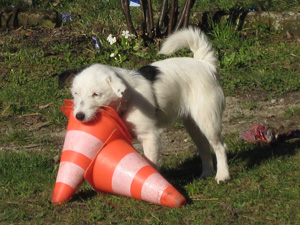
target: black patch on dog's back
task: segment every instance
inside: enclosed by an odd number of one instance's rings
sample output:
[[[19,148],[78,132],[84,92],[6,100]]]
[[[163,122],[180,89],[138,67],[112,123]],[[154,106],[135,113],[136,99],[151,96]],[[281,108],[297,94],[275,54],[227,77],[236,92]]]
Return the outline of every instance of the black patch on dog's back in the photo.
[[[157,76],[160,72],[159,68],[155,66],[149,65],[145,65],[147,66],[144,66],[137,70],[137,72],[147,79],[148,80],[152,82],[154,82],[156,80]]]

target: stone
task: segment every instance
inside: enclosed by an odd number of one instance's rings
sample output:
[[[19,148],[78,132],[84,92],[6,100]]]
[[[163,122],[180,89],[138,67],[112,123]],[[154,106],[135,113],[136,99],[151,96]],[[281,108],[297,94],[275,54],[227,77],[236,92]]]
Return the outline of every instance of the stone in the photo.
[[[39,26],[40,27],[48,28],[52,28],[57,27],[61,25],[61,18],[60,14],[56,11],[52,10],[48,10],[28,9],[6,9],[4,10],[0,10],[0,28],[5,29],[15,29],[20,27],[27,28]]]
[[[286,34],[287,33],[291,34],[291,35],[299,37],[300,35],[300,13],[298,12],[249,12],[245,18],[243,26],[243,28],[250,28],[250,29],[258,25],[266,26],[271,30],[281,32]]]

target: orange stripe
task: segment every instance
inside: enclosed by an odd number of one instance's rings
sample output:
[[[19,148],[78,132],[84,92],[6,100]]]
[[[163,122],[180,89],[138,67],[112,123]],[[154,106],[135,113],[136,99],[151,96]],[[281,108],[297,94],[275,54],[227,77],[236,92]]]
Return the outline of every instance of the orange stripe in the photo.
[[[120,138],[119,134],[120,135],[125,138],[129,142],[131,142],[132,138],[126,126],[122,120],[114,109],[110,107],[103,107],[98,110],[98,114],[95,120],[85,123],[78,121],[74,116],[74,111],[73,107],[74,105],[73,101],[69,99],[64,99],[65,106],[61,106],[62,111],[69,119],[67,130],[78,130],[85,131],[90,134],[96,137],[102,141],[105,142],[107,138],[111,134],[113,130],[117,129],[119,132],[117,138]],[[102,129],[94,129],[95,127],[99,128],[99,123]],[[103,130],[107,132],[99,132]]]
[[[150,175],[157,172],[152,166],[148,165],[139,170],[133,180],[131,186],[131,194],[132,198],[139,199],[140,201],[141,197],[141,194],[142,188],[144,184],[144,183]]]
[[[84,155],[80,153],[69,150],[66,150],[62,152],[61,158],[60,162],[70,162],[75,164],[79,166],[85,170],[91,162],[91,159],[90,159]]]
[[[84,123],[79,121],[74,117],[73,113],[71,113],[68,124],[67,131],[72,130],[79,130],[90,134],[94,136],[103,142],[105,142],[117,127],[115,121],[106,115],[99,113],[94,121],[86,122]],[[115,132],[118,133],[120,138],[120,132]]]

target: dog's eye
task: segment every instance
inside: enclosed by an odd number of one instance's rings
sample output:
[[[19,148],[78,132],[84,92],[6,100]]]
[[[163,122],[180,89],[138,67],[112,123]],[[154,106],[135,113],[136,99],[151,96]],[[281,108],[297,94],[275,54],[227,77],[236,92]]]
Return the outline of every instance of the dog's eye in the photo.
[[[99,93],[94,93],[93,92],[92,97],[98,97],[102,95]]]

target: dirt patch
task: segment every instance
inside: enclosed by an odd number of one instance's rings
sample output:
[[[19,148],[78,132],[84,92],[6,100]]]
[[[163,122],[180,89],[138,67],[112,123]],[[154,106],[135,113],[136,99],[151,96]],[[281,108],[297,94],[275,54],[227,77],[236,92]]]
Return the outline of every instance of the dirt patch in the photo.
[[[246,96],[232,97],[226,97],[226,108],[224,114],[223,120],[223,124],[224,134],[229,134],[233,132],[241,132],[246,129],[250,129],[252,125],[262,123],[266,123],[273,127],[277,129],[282,129],[286,131],[294,129],[299,129],[300,127],[299,113],[294,115],[293,116],[292,111],[296,109],[300,110],[300,91],[297,91],[280,96],[270,99],[266,94],[260,93],[250,93]]]
[[[292,114],[293,109],[300,109],[300,90],[270,99],[266,94],[252,92],[245,96],[226,97],[226,107],[223,118],[223,135],[225,136],[234,134],[238,136],[242,132],[251,128],[254,124],[264,123],[268,124],[280,132],[285,132],[291,130],[300,129],[300,114],[298,113]],[[58,148],[53,151],[60,151],[63,144],[65,133],[65,128],[55,128],[48,126],[49,124],[38,114],[31,114],[15,118],[20,122],[17,128],[25,129],[34,134],[36,140],[46,137]],[[179,152],[196,151],[196,147],[194,146],[184,128],[180,126],[167,128],[163,134],[162,153],[165,156]],[[5,123],[1,122],[1,127],[0,132],[4,136],[9,128]],[[6,146],[0,146],[0,150],[10,150],[17,149],[21,146]],[[29,143],[30,150],[39,150],[43,147],[40,145],[34,145]],[[141,146],[134,140],[133,146],[139,151],[142,150]]]
[[[297,91],[273,98],[269,100],[268,96],[261,93],[250,93],[246,96],[226,97],[226,107],[223,118],[223,134],[225,137],[233,133],[238,136],[242,132],[251,128],[254,124],[267,123],[279,132],[286,132],[290,130],[300,129],[300,114],[287,114],[294,109],[300,109],[300,91]],[[183,128],[168,128],[164,134],[163,149],[163,154],[168,154],[172,152],[192,150],[195,151],[196,147],[189,141],[189,137]]]
[[[251,93],[246,96],[227,97],[226,107],[223,118],[223,135],[225,136],[234,134],[238,135],[242,132],[251,128],[253,125],[261,123],[267,123],[279,132],[286,132],[290,130],[300,129],[300,117],[299,113],[294,115],[287,114],[288,111],[294,109],[300,109],[300,91],[297,91],[270,99],[266,96],[259,93]],[[189,136],[183,127],[168,127],[163,134],[162,153],[165,156],[179,152],[195,151],[197,149],[190,140]],[[52,139],[56,139],[56,142],[63,144],[65,132],[64,130],[56,130],[53,134],[53,129],[51,133]],[[142,150],[141,146],[134,140],[134,146],[138,151]]]

